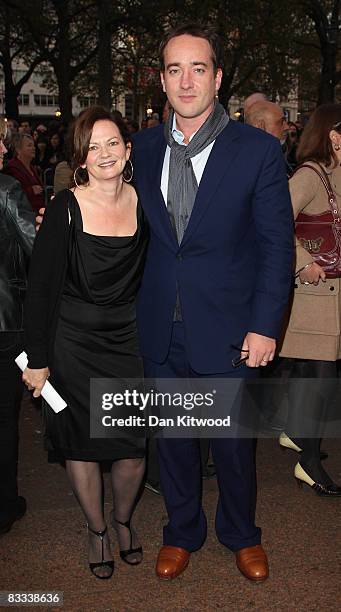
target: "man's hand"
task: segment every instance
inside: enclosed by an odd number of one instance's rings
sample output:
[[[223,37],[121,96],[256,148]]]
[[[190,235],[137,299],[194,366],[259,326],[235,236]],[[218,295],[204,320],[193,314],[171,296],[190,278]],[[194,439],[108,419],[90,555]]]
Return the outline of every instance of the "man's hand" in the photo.
[[[315,262],[313,262],[304,268],[299,273],[299,277],[302,284],[311,284],[318,285],[320,277],[324,283],[326,279],[326,274],[321,266]]]
[[[36,223],[36,231],[38,231],[43,220],[43,217],[45,212],[45,208],[41,208],[40,210],[39,208],[39,215],[37,215],[35,219]]]
[[[36,369],[31,369],[26,367],[23,373],[22,378],[23,381],[26,385],[29,390],[34,390],[33,397],[39,397],[42,389],[44,385],[50,374],[49,370],[48,368]]]
[[[245,338],[242,347],[243,351],[248,351],[249,355],[245,363],[249,367],[254,367],[265,366],[274,359],[276,344],[276,340],[272,338],[258,334],[250,331]],[[245,352],[241,354],[245,356]]]

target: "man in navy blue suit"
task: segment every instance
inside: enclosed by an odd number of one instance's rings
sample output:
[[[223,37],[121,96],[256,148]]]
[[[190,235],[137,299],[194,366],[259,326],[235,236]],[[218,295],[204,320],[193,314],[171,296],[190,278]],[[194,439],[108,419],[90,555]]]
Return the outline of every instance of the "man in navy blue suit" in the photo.
[[[138,299],[138,320],[141,352],[144,358],[146,376],[152,378],[219,377],[223,378],[256,376],[258,366],[264,366],[273,359],[291,284],[293,252],[293,222],[284,164],[278,140],[263,132],[230,120],[217,100],[222,74],[217,36],[208,30],[192,25],[179,28],[166,36],[161,46],[161,82],[173,110],[166,124],[137,134],[134,144],[135,173],[137,190],[149,222],[151,235],[144,275]],[[216,517],[216,531],[219,541],[235,553],[238,568],[248,578],[255,581],[265,580],[268,575],[267,559],[261,544],[261,531],[255,524],[256,484],[253,439],[212,439],[211,448],[217,472],[219,495]],[[161,579],[174,579],[187,567],[191,553],[199,549],[206,538],[206,518],[202,508],[199,439],[158,439],[160,475],[169,521],[164,530],[164,545],[160,550],[156,570]],[[248,358],[235,373],[231,362],[241,355]]]

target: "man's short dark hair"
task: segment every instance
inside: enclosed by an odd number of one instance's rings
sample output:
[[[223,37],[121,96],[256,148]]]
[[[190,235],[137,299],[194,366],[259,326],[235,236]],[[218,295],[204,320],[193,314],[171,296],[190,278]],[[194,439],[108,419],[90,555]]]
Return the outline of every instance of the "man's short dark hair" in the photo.
[[[212,60],[215,72],[222,67],[222,55],[221,44],[219,36],[214,30],[207,26],[196,23],[190,23],[175,28],[167,32],[162,39],[159,49],[159,55],[161,71],[165,71],[164,56],[164,51],[166,46],[171,39],[184,35],[189,35],[191,36],[205,39],[210,45],[212,53]]]

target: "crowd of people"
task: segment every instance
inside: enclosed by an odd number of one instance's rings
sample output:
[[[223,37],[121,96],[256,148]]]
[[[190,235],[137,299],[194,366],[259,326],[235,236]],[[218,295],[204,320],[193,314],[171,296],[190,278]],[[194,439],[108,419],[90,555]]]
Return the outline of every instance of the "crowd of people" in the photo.
[[[25,192],[33,208],[36,212],[50,201],[51,197],[72,184],[72,177],[70,151],[73,125],[67,130],[65,125],[53,120],[47,124],[41,123],[36,124],[27,120],[19,122],[8,117],[6,142],[8,149],[4,163],[4,171],[18,180]],[[284,156],[287,166],[288,177],[292,174],[297,166],[296,151],[302,131],[301,124],[286,120],[280,106],[267,100],[266,95],[258,92],[245,99],[243,117],[244,122],[261,128],[280,139]],[[141,123],[122,116],[121,111],[114,111],[114,116],[122,118],[127,130],[133,136],[141,130],[154,127],[166,122],[169,112],[169,102],[166,101],[161,119],[158,113],[153,113],[150,117],[142,119]]]
[[[280,106],[258,91],[245,101],[245,124],[231,120],[217,99],[222,77],[219,40],[213,31],[194,25],[180,27],[166,35],[160,47],[161,83],[168,100],[163,125],[157,120],[140,130],[102,107],[91,107],[80,114],[71,129],[67,154],[63,148],[64,136],[22,123],[16,134],[12,122],[0,122],[1,161],[6,154],[6,130],[10,129],[11,154],[5,170],[15,178],[1,176],[1,230],[8,238],[6,264],[1,264],[0,279],[9,296],[2,314],[0,340],[6,338],[3,354],[11,369],[10,397],[0,417],[7,422],[6,446],[1,461],[1,489],[4,493],[0,517],[0,529],[4,534],[25,511],[25,502],[16,489],[17,435],[20,388],[11,359],[22,343],[29,357],[22,378],[36,398],[49,377],[68,406],[56,415],[46,403],[43,409],[48,446],[65,465],[68,478],[87,521],[90,571],[99,579],[109,579],[115,569],[103,506],[101,463],[110,459],[113,503],[110,521],[117,535],[122,560],[133,566],[143,561],[142,547],[131,521],[142,488],[145,471],[146,440],[126,430],[120,438],[90,438],[90,378],[141,379],[254,379],[273,361],[287,359],[290,408],[281,432],[280,444],[300,453],[294,476],[324,498],[341,497],[341,487],[334,483],[322,465],[325,455],[319,446],[329,420],[341,349],[340,300],[341,253],[337,242],[333,261],[324,262],[312,238],[294,237],[294,220],[328,214],[329,225],[338,228],[341,193],[341,104],[317,107],[302,133],[297,124],[288,122]],[[199,438],[157,438],[157,448],[160,485],[168,515],[156,567],[158,578],[169,581],[180,575],[206,539],[207,525],[201,497],[202,465]],[[261,529],[255,524],[256,486],[254,439],[236,436],[211,438],[211,452],[217,476],[218,498],[215,528],[219,542],[234,552],[238,569],[247,579],[262,583],[269,575],[268,559],[261,543]],[[60,167],[65,181],[45,211],[37,236],[34,240],[34,212],[44,207],[44,175],[52,170],[55,181]],[[23,255],[30,256],[33,243],[24,318],[21,314],[27,273]],[[13,288],[13,265],[20,265],[20,293]],[[311,378],[319,379],[322,391],[309,384]],[[6,215],[8,197],[13,214]]]
[[[54,120],[44,123],[36,123],[25,120],[19,122],[8,117],[6,121],[7,129],[6,144],[8,148],[5,160],[5,166],[4,171],[18,180],[22,186],[34,210],[38,212],[40,208],[48,203],[52,195],[71,185],[72,178],[68,129],[64,124]],[[127,118],[123,118],[127,130],[131,135],[143,129],[159,124],[158,115],[154,113],[152,117],[141,121],[141,128],[137,122]],[[122,118],[120,111],[114,111],[115,116]],[[72,130],[72,125],[70,131],[70,138]]]

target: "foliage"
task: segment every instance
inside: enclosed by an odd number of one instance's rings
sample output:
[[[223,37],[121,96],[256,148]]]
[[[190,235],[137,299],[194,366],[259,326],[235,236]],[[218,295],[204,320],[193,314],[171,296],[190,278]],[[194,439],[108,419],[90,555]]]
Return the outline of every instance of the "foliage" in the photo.
[[[336,88],[341,81],[340,42],[340,22],[341,0],[205,0],[151,0],[147,3],[143,0],[31,0],[25,3],[20,0],[0,0],[3,30],[0,42],[0,61],[3,56],[4,34],[10,17],[4,10],[11,11],[11,40],[16,57],[23,57],[30,70],[31,63],[45,61],[40,69],[45,75],[49,85],[58,89],[61,108],[67,119],[71,117],[71,96],[78,92],[95,95],[107,102],[127,90],[132,92],[135,116],[140,104],[158,96],[160,91],[158,71],[158,43],[163,33],[170,27],[190,21],[200,21],[213,26],[222,36],[225,74],[221,90],[221,98],[226,107],[232,95],[240,97],[260,89],[272,99],[283,98],[297,88],[307,107],[334,98]],[[48,72],[47,65],[52,69],[53,76]]]
[[[4,0],[0,0],[0,62],[5,84],[5,112],[9,117],[17,119],[19,114],[18,105],[18,97],[22,87],[28,80],[33,72],[40,63],[42,59],[41,53],[32,47],[30,38],[23,25],[22,21],[17,19],[15,14]],[[16,78],[14,71],[22,58],[25,58],[25,66],[21,65],[22,68],[20,78]]]
[[[23,3],[19,0],[8,0],[8,2],[25,24],[26,30],[30,33],[32,48],[36,49],[42,56],[44,60],[52,66],[58,86],[60,106],[66,122],[72,118],[72,96],[71,85],[78,73],[86,66],[88,62],[97,52],[98,41],[96,35],[96,30],[93,26],[95,15],[95,6],[93,0],[32,0],[28,3]]]

